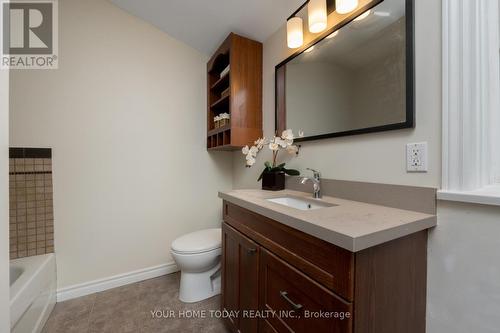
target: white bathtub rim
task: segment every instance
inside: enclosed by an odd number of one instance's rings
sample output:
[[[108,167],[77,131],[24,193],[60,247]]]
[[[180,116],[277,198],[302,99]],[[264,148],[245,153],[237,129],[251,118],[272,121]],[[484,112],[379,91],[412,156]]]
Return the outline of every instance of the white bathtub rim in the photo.
[[[41,333],[56,303],[56,282],[57,281],[53,280],[50,287],[48,291],[41,294],[37,299],[38,303],[37,306],[40,310],[40,300],[44,301],[43,302],[43,307],[41,311],[33,310],[33,307],[36,307],[34,302],[32,303],[18,321],[11,329],[11,333],[24,333],[28,332],[33,333]],[[33,311],[35,311],[36,317],[33,317]],[[26,316],[30,311],[31,313],[27,318]],[[20,324],[23,327],[19,327]]]
[[[22,267],[23,271],[20,277],[14,282],[10,288],[10,304],[11,308],[18,299],[23,292],[27,289],[31,282],[35,279],[45,266],[48,262],[54,258],[54,253],[39,255],[35,256],[27,257],[11,260],[10,263],[12,265],[18,265]],[[36,266],[34,265],[36,262]]]
[[[10,288],[10,312],[11,328],[13,328],[30,308],[33,303],[44,289],[48,287],[52,284],[56,285],[55,266],[55,254],[47,254],[11,260],[10,265],[21,267],[24,271],[21,275],[13,284]],[[53,279],[47,278],[53,275]]]
[[[55,290],[54,288],[54,292],[49,299],[47,303],[46,303],[41,315],[35,325],[35,329],[34,332],[42,332],[43,328],[49,317],[55,306],[56,302],[56,295]]]

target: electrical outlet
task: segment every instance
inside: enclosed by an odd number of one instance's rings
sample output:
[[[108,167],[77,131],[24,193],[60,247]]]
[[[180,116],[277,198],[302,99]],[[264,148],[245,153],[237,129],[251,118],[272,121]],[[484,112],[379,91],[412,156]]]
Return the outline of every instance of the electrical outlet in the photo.
[[[414,143],[406,145],[407,160],[407,172],[428,172],[427,161],[427,142],[423,142],[421,143]]]

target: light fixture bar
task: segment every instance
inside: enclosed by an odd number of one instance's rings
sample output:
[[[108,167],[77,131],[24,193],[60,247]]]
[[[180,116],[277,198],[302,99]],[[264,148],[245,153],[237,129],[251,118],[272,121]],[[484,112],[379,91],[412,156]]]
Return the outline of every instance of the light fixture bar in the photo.
[[[359,4],[359,0],[336,0],[335,3],[336,11],[340,14],[347,14],[353,11],[357,8]]]
[[[335,12],[335,0],[326,0],[327,6],[327,15],[331,14],[334,10]],[[296,10],[287,18],[287,20],[291,18],[296,16],[303,8],[307,6],[310,1],[308,0],[307,0]]]
[[[296,10],[287,18],[287,21],[296,16],[309,2],[309,0],[308,0],[304,3]]]

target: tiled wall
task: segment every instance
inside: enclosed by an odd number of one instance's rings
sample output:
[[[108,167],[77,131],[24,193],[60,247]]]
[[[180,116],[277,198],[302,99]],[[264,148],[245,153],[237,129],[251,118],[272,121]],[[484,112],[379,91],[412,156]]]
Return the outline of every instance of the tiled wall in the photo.
[[[52,174],[51,149],[42,148],[10,148],[10,155],[9,181],[10,201],[10,258],[12,259],[54,252],[54,228],[52,188]]]

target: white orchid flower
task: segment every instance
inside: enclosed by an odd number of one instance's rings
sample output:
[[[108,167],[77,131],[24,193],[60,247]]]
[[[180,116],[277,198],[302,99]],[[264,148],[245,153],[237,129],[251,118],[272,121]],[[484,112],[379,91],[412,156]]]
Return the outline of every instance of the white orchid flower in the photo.
[[[300,138],[304,137],[304,132],[301,130],[298,131],[298,135]]]
[[[294,139],[294,135],[292,130],[290,129],[288,129],[282,132],[282,139],[287,140],[292,140]]]
[[[286,150],[288,153],[293,154],[298,153],[299,149],[298,146],[294,145],[294,135],[292,129],[288,129],[283,131],[281,136],[274,135],[271,139],[261,138],[254,141],[254,145],[248,145],[242,148],[242,152],[245,156],[246,160],[246,166],[249,167],[253,166],[256,162],[256,158],[259,152],[266,144],[273,153],[273,166],[277,166],[277,157],[280,150]],[[299,130],[299,136],[302,137],[304,135],[302,130]]]
[[[275,141],[275,143],[282,147],[282,148],[286,148],[288,144],[287,145],[287,141],[277,137]]]
[[[275,142],[271,142],[269,145],[269,149],[273,151],[277,151],[279,149],[279,145],[276,143]]]
[[[254,165],[256,161],[256,159],[250,155],[247,155],[246,162],[246,166],[250,167]]]
[[[265,143],[265,138],[259,138],[259,139],[254,142],[254,143],[258,150],[262,149]]]
[[[256,156],[259,150],[258,149],[256,146],[252,146],[249,150],[249,154],[250,154],[254,157]]]
[[[286,149],[289,154],[296,154],[298,151],[298,147],[295,145],[289,145]]]

